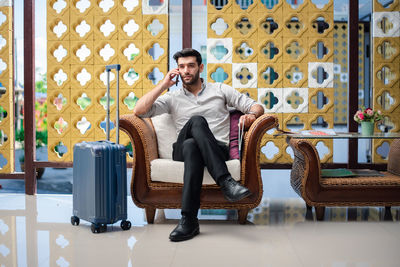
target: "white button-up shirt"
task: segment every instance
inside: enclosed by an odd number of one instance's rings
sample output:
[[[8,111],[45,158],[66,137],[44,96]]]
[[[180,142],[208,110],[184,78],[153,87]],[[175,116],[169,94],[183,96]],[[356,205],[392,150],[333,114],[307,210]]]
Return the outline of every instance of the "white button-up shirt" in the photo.
[[[175,124],[178,134],[190,118],[195,115],[201,115],[206,119],[212,132],[217,140],[224,142],[227,146],[229,143],[229,136],[230,124],[229,107],[239,110],[243,113],[248,113],[250,109],[256,102],[244,94],[242,94],[230,86],[222,83],[202,83],[202,89],[196,96],[184,88],[166,93],[157,98],[149,111],[140,117],[151,117],[165,113],[170,113]]]

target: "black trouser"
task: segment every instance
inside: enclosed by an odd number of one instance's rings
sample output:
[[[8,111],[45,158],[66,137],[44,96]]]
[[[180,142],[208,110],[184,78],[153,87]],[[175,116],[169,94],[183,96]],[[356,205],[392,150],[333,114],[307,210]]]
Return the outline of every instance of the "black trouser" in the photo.
[[[200,205],[200,194],[203,180],[204,168],[206,166],[210,174],[218,185],[220,180],[230,176],[225,161],[229,159],[229,149],[224,143],[217,141],[209,128],[207,121],[201,116],[193,116],[185,125],[180,132],[177,140],[173,145],[173,161],[184,161],[184,182],[182,194],[182,214],[190,216],[196,216]]]

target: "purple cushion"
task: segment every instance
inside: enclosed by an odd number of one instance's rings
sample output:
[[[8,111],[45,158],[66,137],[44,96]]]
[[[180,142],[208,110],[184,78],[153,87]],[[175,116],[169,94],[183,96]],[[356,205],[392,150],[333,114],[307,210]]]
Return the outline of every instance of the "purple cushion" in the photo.
[[[243,113],[239,111],[235,110],[235,111],[230,112],[230,138],[229,147],[230,159],[240,159],[239,152],[239,142],[238,138],[239,138],[238,134],[239,126],[238,127],[240,116],[244,114]]]

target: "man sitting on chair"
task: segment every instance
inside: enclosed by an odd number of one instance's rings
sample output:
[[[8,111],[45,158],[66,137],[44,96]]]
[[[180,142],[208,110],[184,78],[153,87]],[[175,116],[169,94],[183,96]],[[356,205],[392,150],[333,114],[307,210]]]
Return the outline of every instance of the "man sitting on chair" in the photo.
[[[169,237],[171,241],[182,241],[192,238],[199,233],[199,226],[197,216],[200,205],[200,196],[205,166],[208,170],[211,176],[220,187],[226,199],[232,202],[238,201],[250,195],[250,191],[232,178],[224,161],[229,160],[229,141],[230,115],[228,107],[232,107],[244,113],[240,118],[240,124],[248,128],[256,119],[264,113],[263,107],[250,98],[227,85],[220,83],[204,83],[200,76],[204,68],[200,53],[196,50],[187,48],[175,53],[174,57],[179,68],[170,70],[162,81],[156,87],[139,99],[134,109],[136,115],[142,117],[150,117],[165,113],[170,113],[178,132],[178,139],[173,145],[173,161],[184,161],[184,169],[181,217],[179,224],[171,233]],[[183,85],[181,89],[161,94],[177,82],[180,75]]]

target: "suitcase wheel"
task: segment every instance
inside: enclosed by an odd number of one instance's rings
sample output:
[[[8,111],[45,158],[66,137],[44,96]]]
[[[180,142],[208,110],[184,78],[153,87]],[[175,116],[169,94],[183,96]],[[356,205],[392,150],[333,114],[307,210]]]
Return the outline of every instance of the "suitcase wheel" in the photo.
[[[91,225],[91,229],[92,233],[99,233],[106,232],[107,230],[107,225],[105,224],[98,224],[92,223]]]
[[[129,230],[131,227],[131,222],[126,220],[122,220],[124,221],[121,221],[121,226],[122,230]]]
[[[79,225],[80,221],[80,219],[76,216],[71,216],[71,224],[74,225]]]

